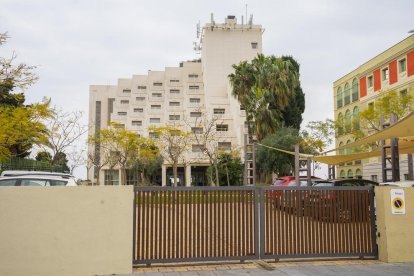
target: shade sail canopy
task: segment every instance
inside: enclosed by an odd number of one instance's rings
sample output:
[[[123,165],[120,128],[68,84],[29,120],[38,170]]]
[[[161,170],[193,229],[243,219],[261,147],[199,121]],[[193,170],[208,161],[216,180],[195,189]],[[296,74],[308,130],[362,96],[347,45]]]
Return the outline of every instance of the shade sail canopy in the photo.
[[[381,156],[381,150],[382,149],[378,148],[374,150],[369,152],[339,155],[321,156],[315,156],[311,157],[312,160],[323,163],[331,165],[336,165],[340,163],[348,162],[358,160],[364,159],[368,158]],[[399,153],[402,154],[414,153],[414,140],[403,140],[399,141]]]
[[[383,130],[354,142],[325,152],[323,153],[327,153],[344,149],[357,147],[358,146],[392,138],[396,138],[409,137],[414,136],[414,112],[412,112],[396,123],[389,127]]]

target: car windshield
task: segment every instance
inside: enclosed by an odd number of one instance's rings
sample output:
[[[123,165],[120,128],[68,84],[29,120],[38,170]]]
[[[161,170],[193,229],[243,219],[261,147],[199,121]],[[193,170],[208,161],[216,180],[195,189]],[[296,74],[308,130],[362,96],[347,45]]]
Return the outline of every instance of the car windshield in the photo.
[[[300,180],[300,186],[302,187],[306,187],[307,185],[307,180]],[[291,187],[293,186],[297,186],[296,181],[294,180],[292,181],[287,185]]]
[[[284,179],[277,179],[274,181],[274,185],[279,185],[287,181]]]
[[[313,186],[320,187],[331,187],[335,185],[331,182],[318,182],[314,184],[313,185]]]

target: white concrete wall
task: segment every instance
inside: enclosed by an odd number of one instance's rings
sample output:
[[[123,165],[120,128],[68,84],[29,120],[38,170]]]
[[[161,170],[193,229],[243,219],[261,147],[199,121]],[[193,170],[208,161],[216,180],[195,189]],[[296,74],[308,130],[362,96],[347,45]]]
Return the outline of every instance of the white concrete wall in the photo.
[[[89,187],[0,187],[0,275],[14,276],[21,275],[61,276],[104,275],[128,273],[132,273],[133,187]]]

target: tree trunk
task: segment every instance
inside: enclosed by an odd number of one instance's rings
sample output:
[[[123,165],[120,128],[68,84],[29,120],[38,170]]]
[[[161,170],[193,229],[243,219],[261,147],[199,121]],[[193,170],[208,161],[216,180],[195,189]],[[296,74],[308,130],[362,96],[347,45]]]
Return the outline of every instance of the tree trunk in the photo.
[[[215,163],[214,166],[216,178],[216,186],[220,186],[219,177],[219,175],[217,163]]]
[[[174,178],[173,182],[173,186],[175,187],[179,186],[177,184],[177,165],[175,162],[173,165],[173,180]]]
[[[99,180],[100,176],[100,167],[97,171],[97,176],[96,185],[99,186],[100,184],[100,178]]]
[[[230,186],[230,183],[228,170],[228,166],[226,164],[226,168],[227,180],[227,186]]]

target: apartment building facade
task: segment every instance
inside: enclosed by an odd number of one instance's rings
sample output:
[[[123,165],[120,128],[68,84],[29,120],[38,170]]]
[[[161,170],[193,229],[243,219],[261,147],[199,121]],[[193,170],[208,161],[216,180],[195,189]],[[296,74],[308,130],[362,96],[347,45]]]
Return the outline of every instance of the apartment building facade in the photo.
[[[233,72],[232,65],[245,60],[251,60],[262,51],[262,36],[263,28],[259,25],[253,25],[252,20],[247,24],[238,24],[235,16],[228,16],[224,23],[216,24],[213,19],[202,28],[200,38],[201,58],[180,63],[179,67],[166,67],[164,71],[154,71],[150,70],[144,75],[133,75],[132,78],[118,79],[117,85],[91,85],[89,93],[89,135],[98,135],[100,129],[108,128],[110,122],[115,122],[129,130],[133,131],[142,136],[157,139],[156,134],[150,131],[151,127],[173,125],[187,131],[203,131],[192,128],[191,123],[199,118],[215,116],[219,118],[216,125],[218,147],[229,150],[240,149],[242,157],[245,131],[245,115],[238,102],[232,95],[228,75]],[[207,180],[205,172],[210,163],[199,147],[195,143],[185,157],[186,162],[180,165],[178,171],[178,185],[195,186],[206,185]],[[106,185],[118,185],[120,174],[117,168],[102,167],[100,175],[100,183]],[[163,186],[171,185],[172,171],[171,165],[165,162],[162,166],[161,182]],[[88,178],[95,183],[97,174],[96,170],[89,166]],[[99,145],[89,145],[89,154],[99,154]],[[133,184],[134,176],[127,173],[127,179],[131,180],[129,184]]]
[[[334,105],[334,114],[338,127],[336,135],[336,147],[342,146],[350,143],[354,141],[352,131],[359,128],[359,112],[368,108],[374,106],[376,99],[391,91],[396,91],[399,95],[406,94],[414,95],[414,35],[411,35],[360,66],[333,83]],[[339,164],[336,170],[338,178],[359,178],[370,179],[374,181],[382,182],[381,161],[381,157],[376,157]],[[407,159],[406,155],[400,155],[400,177],[402,180],[408,177]],[[338,151],[337,154],[345,154],[352,153],[352,149]]]

